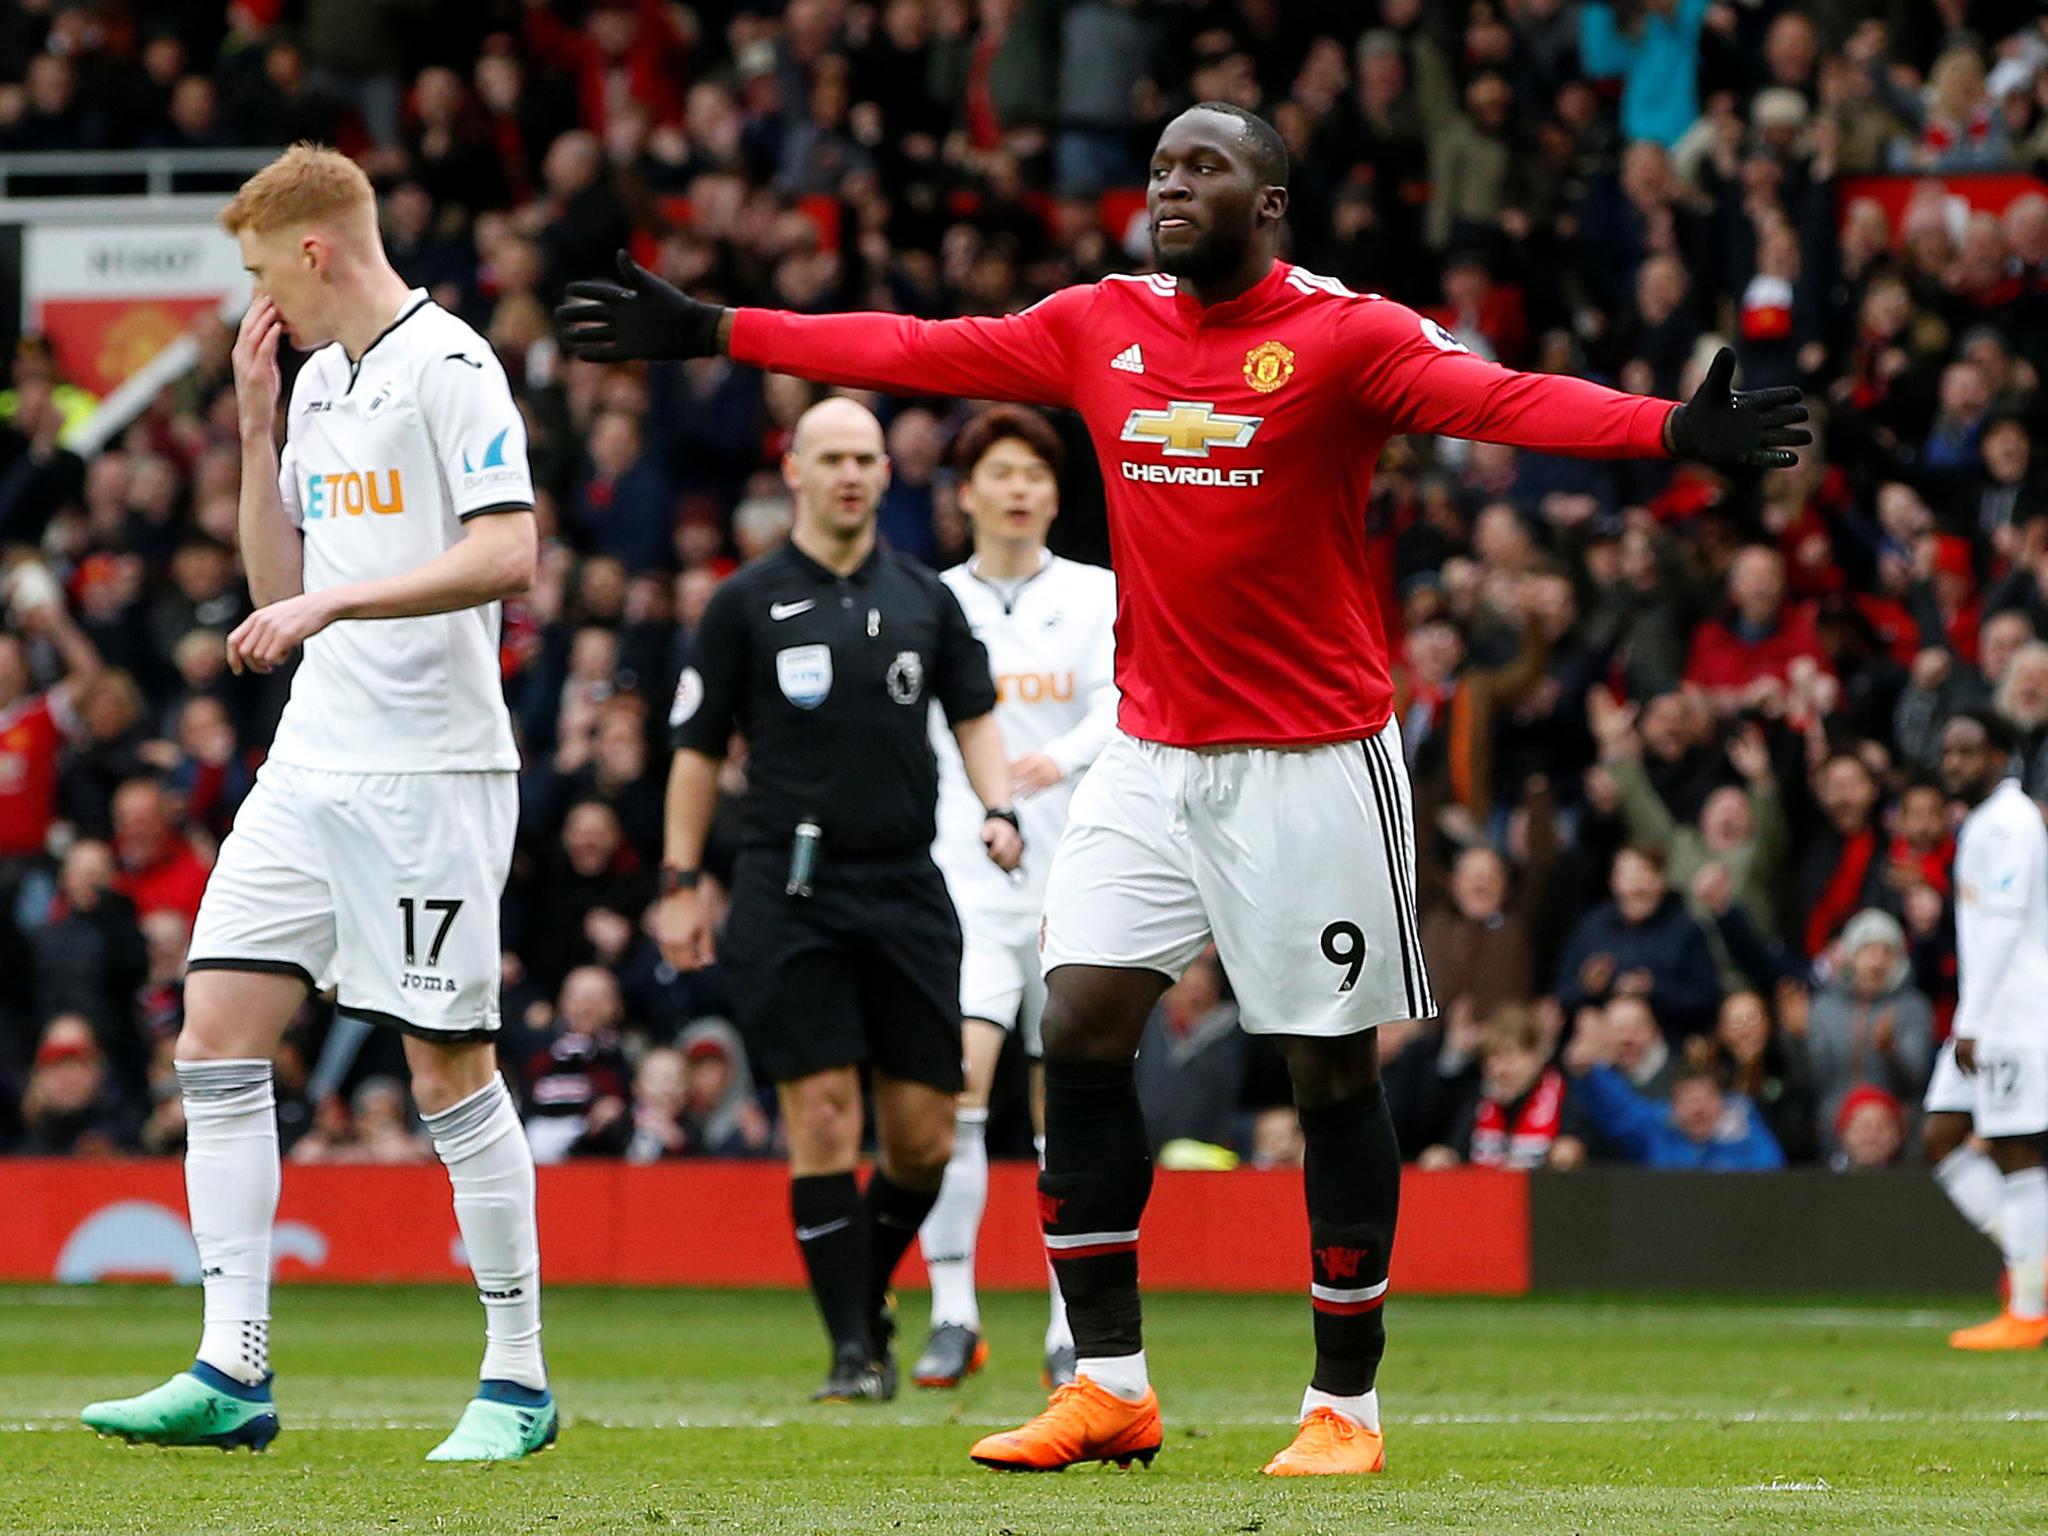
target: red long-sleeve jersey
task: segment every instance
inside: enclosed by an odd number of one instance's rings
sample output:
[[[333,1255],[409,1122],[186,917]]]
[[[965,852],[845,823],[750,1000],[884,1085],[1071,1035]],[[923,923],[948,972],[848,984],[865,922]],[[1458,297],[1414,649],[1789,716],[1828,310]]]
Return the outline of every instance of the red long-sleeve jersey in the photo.
[[[1404,306],[1281,262],[1239,298],[1203,307],[1167,276],[1117,276],[1059,291],[1019,315],[929,322],[885,313],[808,316],[741,308],[730,332],[735,360],[824,382],[904,394],[951,395],[1074,407],[1087,421],[1107,490],[1110,542],[1118,583],[1116,670],[1125,732],[1172,746],[1301,745],[1370,737],[1388,721],[1393,693],[1384,625],[1367,575],[1366,509],[1373,466],[1388,437],[1429,432],[1586,457],[1660,457],[1670,402],[1631,396],[1575,379],[1513,372],[1472,356],[1444,330]]]

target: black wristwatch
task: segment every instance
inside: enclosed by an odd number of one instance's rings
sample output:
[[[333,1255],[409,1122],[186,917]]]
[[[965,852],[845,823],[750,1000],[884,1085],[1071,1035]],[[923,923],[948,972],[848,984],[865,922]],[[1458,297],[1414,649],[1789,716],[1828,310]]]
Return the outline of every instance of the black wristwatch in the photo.
[[[701,869],[684,869],[673,865],[662,864],[660,874],[660,892],[664,897],[679,890],[694,889],[699,885],[702,873]]]
[[[1021,825],[1019,817],[1014,808],[1004,807],[1002,808],[986,808],[984,820],[994,819],[1006,822],[1021,835]]]

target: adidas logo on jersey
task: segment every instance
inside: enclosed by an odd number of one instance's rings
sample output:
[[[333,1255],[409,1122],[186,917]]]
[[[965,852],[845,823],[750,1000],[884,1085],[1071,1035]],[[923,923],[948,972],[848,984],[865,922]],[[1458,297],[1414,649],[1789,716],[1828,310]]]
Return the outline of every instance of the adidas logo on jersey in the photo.
[[[1110,363],[1111,369],[1136,374],[1144,374],[1145,368],[1141,348],[1134,342],[1113,357]]]

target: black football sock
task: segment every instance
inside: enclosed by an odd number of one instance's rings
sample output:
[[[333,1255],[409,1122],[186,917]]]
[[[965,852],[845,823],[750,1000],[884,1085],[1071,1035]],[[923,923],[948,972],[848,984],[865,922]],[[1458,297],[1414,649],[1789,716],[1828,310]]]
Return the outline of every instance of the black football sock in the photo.
[[[856,1345],[864,1352],[871,1350],[871,1311],[865,1304],[864,1290],[868,1265],[868,1226],[861,1213],[861,1198],[853,1172],[793,1177],[791,1187],[791,1208],[797,1241],[804,1259],[814,1297],[836,1351]]]
[[[865,1302],[869,1318],[877,1317],[884,1305],[892,1275],[938,1197],[938,1188],[927,1191],[910,1190],[892,1180],[877,1166],[870,1176],[862,1203],[867,1258]]]
[[[1048,1252],[1066,1304],[1077,1355],[1084,1359],[1135,1355],[1142,1349],[1141,1305],[1138,1286],[1137,1231],[1152,1183],[1152,1164],[1131,1061],[1072,1060],[1048,1057],[1045,1063],[1046,1149],[1038,1184],[1041,1220]]]
[[[1399,1196],[1400,1160],[1398,1144],[1383,1087],[1376,1084],[1360,1094],[1299,1112],[1305,1145],[1305,1185],[1312,1251],[1312,1299],[1316,1360],[1312,1388],[1334,1396],[1355,1397],[1373,1389],[1385,1345],[1383,1304]]]

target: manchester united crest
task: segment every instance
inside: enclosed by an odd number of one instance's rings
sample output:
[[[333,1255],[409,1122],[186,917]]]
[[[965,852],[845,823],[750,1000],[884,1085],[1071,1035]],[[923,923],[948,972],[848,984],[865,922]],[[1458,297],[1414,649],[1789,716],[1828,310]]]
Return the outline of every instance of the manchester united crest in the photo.
[[[1249,350],[1243,366],[1244,378],[1249,386],[1260,393],[1270,393],[1279,389],[1291,378],[1295,365],[1295,353],[1278,340],[1268,340]]]

